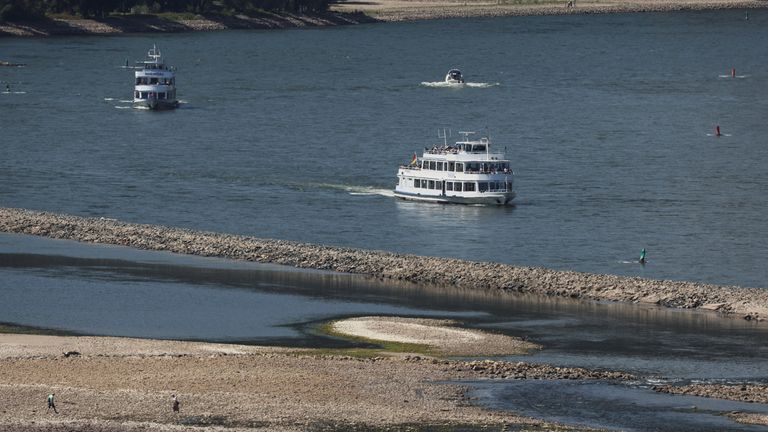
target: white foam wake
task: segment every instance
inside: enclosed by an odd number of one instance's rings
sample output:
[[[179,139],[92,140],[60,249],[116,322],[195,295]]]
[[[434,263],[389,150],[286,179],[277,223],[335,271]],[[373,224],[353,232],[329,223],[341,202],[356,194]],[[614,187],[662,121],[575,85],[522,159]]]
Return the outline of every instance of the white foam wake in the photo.
[[[433,88],[462,88],[466,87],[475,88],[488,88],[498,86],[501,84],[499,83],[478,83],[474,82],[460,83],[450,83],[443,81],[436,82],[421,82],[421,86]]]

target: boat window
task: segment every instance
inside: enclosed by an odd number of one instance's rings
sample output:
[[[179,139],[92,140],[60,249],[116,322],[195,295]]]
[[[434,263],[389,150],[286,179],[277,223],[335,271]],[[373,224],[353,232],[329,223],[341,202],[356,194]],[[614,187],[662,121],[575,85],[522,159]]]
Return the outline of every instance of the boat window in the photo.
[[[428,183],[428,188],[431,189],[435,189],[435,184],[434,180],[429,180]]]
[[[486,146],[484,145],[475,145],[472,147],[472,151],[479,152],[485,151],[486,150]]]
[[[443,162],[437,162],[437,170],[439,171],[443,171]]]
[[[158,79],[156,78],[151,78],[150,80],[150,84],[156,84],[158,83]]]
[[[478,185],[479,186],[478,188],[479,192],[486,192],[488,189],[488,183],[486,182],[479,182]]]
[[[456,172],[463,172],[464,170],[464,164],[462,163],[456,163]]]
[[[420,180],[418,179],[414,179],[413,182],[413,187],[416,188],[420,188]]]
[[[425,188],[426,190],[427,186],[427,180],[421,180],[421,188]]]
[[[147,99],[147,92],[141,92],[140,99]]]
[[[453,182],[446,182],[446,190],[449,191],[453,191]]]
[[[455,163],[453,162],[449,162],[448,165],[448,171],[454,171],[455,169]]]
[[[429,169],[432,170],[436,170],[436,162],[434,161],[430,161]]]
[[[474,192],[475,188],[475,183],[473,182],[464,182],[464,191],[467,192]]]

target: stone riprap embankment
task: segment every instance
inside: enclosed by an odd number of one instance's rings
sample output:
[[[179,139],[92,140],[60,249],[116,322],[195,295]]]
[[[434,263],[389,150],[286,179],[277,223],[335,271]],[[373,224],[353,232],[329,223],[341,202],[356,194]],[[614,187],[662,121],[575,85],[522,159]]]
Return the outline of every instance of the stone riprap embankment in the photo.
[[[768,289],[712,285],[681,281],[658,280],[514,266],[505,264],[419,256],[273,240],[144,224],[127,223],[105,218],[89,218],[12,208],[0,208],[0,232],[27,234],[86,242],[119,245],[142,249],[279,264],[297,267],[361,274],[379,278],[472,289],[527,293],[580,299],[651,303],[674,308],[714,310],[726,314],[735,314],[750,320],[760,320],[768,314]]]
[[[692,384],[683,386],[673,386],[669,385],[659,386],[652,388],[657,392],[670,394],[694,396],[725,399],[753,403],[768,404],[768,385],[764,384]]]

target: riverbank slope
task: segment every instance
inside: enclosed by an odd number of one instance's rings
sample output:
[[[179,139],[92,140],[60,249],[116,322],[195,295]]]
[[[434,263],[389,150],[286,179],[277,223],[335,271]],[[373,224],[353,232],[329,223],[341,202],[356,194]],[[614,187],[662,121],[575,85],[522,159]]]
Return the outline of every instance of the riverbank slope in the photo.
[[[266,11],[257,14],[228,16],[222,15],[196,16],[192,18],[174,18],[151,15],[139,15],[113,16],[101,19],[54,18],[43,20],[16,22],[0,22],[0,36],[35,36],[92,35],[112,35],[128,33],[167,33],[246,29],[277,29],[334,26],[375,22],[376,20],[360,12],[350,12],[332,11],[320,13],[309,13],[297,14],[285,12],[279,13]]]
[[[0,22],[0,36],[110,35],[128,33],[159,33],[245,29],[278,29],[343,25],[380,22],[405,21],[457,18],[543,15],[620,13],[641,12],[668,12],[686,10],[713,10],[744,9],[746,19],[750,9],[768,9],[768,2],[761,0],[584,0],[525,0],[521,1],[499,0],[350,0],[333,3],[328,12],[298,14],[294,13],[265,11],[248,15],[219,15],[197,16],[190,18],[175,18],[152,15],[137,15],[113,16],[101,19],[53,18],[45,20],[18,22]]]

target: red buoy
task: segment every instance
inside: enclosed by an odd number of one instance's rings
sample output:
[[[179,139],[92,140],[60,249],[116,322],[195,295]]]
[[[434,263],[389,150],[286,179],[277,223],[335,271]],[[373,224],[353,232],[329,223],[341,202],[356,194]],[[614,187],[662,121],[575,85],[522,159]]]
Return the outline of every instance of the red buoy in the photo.
[[[715,135],[719,137],[720,135],[721,137],[720,127],[718,124],[716,127],[715,133],[716,131]]]

